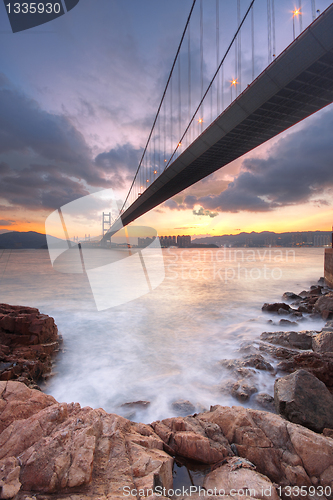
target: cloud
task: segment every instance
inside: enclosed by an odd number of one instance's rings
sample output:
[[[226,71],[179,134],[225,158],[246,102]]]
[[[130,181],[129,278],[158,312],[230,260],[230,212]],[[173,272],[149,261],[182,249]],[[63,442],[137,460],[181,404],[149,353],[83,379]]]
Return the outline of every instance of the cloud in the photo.
[[[65,115],[58,115],[43,110],[38,103],[19,91],[8,81],[4,75],[0,75],[0,197],[9,203],[31,209],[54,209],[89,193],[88,186],[104,188],[125,189],[132,179],[142,152],[129,144],[118,146],[93,158],[92,152],[82,135]],[[93,113],[88,103],[84,103],[88,112]]]
[[[219,194],[186,197],[182,202],[177,202],[173,199],[165,203],[169,208],[180,210],[191,208],[198,203],[203,209],[224,212],[237,212],[241,211],[262,212],[273,210],[281,207],[311,202],[323,205],[330,204],[324,197],[333,186],[333,170],[332,166],[333,150],[332,132],[333,128],[333,113],[331,109],[322,113],[315,119],[310,120],[308,126],[281,139],[272,146],[268,153],[267,158],[251,158],[243,160],[240,174]],[[204,215],[198,213],[194,215]]]
[[[13,220],[8,220],[0,219],[0,226],[8,226],[15,225],[15,221]]]
[[[208,210],[206,210],[202,207],[201,206],[199,210],[193,210],[192,214],[199,216],[208,216],[212,218],[216,217],[218,214],[218,212],[212,212]]]

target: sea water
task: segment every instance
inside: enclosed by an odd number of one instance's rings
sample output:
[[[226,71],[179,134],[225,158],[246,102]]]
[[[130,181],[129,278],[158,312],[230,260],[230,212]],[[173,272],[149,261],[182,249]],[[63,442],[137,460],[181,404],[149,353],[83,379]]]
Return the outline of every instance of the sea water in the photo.
[[[324,323],[319,319],[305,318],[292,328],[279,325],[280,317],[261,312],[262,303],[278,302],[285,291],[298,293],[316,283],[323,274],[324,248],[277,248],[163,249],[165,268],[165,280],[154,290],[133,301],[98,312],[86,274],[61,274],[52,267],[47,250],[0,250],[0,302],[38,307],[42,312],[54,317],[64,341],[61,352],[56,357],[53,374],[41,388],[60,402],[78,402],[83,406],[98,407],[137,420],[147,422],[180,414],[172,404],[180,399],[190,401],[198,412],[215,404],[229,405],[242,404],[221,389],[229,374],[221,367],[220,360],[241,357],[240,347],[249,341],[255,345],[262,331],[320,330]],[[258,372],[258,390],[273,395],[274,376],[268,372]],[[144,405],[126,405],[138,401],[150,402]],[[243,404],[251,407],[251,399]]]

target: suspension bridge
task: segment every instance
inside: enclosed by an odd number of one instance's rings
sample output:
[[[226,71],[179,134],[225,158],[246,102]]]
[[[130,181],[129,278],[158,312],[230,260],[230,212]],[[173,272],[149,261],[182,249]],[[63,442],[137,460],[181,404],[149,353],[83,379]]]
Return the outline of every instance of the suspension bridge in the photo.
[[[265,0],[265,8],[267,15],[267,56],[266,63],[262,52],[263,40],[256,33],[256,5],[263,7],[263,0],[254,0],[246,2],[233,2],[236,6],[236,25],[223,51],[221,49],[220,0],[216,0],[215,27],[209,31],[211,45],[204,53],[204,0],[194,0],[172,66],[148,139],[132,183],[118,219],[104,235],[102,242],[106,241],[121,228],[178,193],[333,102],[333,3],[322,13],[316,10],[315,0],[311,1],[310,23],[303,29],[305,21],[301,2],[290,14],[292,25],[292,41],[277,57],[276,14],[274,0]],[[260,55],[255,56],[259,45]]]

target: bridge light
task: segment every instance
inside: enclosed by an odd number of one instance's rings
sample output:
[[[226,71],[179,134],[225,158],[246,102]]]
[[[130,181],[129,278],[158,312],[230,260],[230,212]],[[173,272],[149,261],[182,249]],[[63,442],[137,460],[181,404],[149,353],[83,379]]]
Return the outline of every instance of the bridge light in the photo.
[[[235,86],[240,82],[236,81],[239,79],[234,79],[229,82],[231,82],[231,86]]]
[[[149,179],[147,179],[146,182],[149,183]]]
[[[157,174],[157,170],[154,170],[154,174]]]
[[[300,9],[295,9],[293,12],[293,16],[296,17],[294,16],[298,17],[296,16],[301,15],[301,13]]]
[[[177,147],[181,147],[182,143],[180,141],[177,146]]]
[[[198,121],[198,123],[203,123],[203,119],[201,118],[199,118]]]
[[[167,162],[167,159],[164,159],[164,162]]]

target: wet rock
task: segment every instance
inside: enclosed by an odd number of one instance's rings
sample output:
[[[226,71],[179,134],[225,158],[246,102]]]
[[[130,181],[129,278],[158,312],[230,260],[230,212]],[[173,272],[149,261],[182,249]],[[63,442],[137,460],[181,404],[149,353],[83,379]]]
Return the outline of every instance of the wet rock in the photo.
[[[184,416],[192,414],[195,412],[195,407],[190,401],[181,399],[172,403],[172,405],[171,405],[173,409],[174,410]]]
[[[61,338],[58,334],[57,326],[55,324],[53,318],[40,313],[38,309],[19,306],[12,306],[5,304],[0,304],[0,380],[18,380],[33,388],[37,388],[36,382],[42,379],[50,373],[52,368],[52,355],[58,351]]]
[[[320,286],[312,285],[310,288],[310,295],[321,295],[322,289],[324,287]]]
[[[275,358],[280,359],[290,359],[294,357],[294,356],[298,354],[298,351],[294,349],[288,349],[283,347],[270,345],[264,343],[260,343],[259,346],[259,350],[266,353]]]
[[[230,393],[234,397],[238,400],[241,401],[247,401],[250,397],[250,396],[255,393],[259,391],[258,390],[254,385],[250,385],[245,379],[238,381],[232,385]]]
[[[221,496],[226,494],[232,496],[235,491],[243,491],[243,495],[252,498],[260,499],[264,500],[268,498],[276,500],[280,500],[275,488],[269,478],[257,472],[254,467],[248,466],[249,462],[237,457],[227,458],[225,464],[211,472],[205,477],[204,484],[204,489],[213,491],[216,490],[221,492]]]
[[[256,408],[260,409],[274,413],[276,413],[276,411],[274,399],[275,398],[270,395],[265,393],[257,393],[259,394],[254,394],[251,399],[251,405],[252,405]]]
[[[284,326],[297,326],[298,324],[297,322],[288,320],[286,319],[282,319],[279,321],[279,325]]]
[[[121,407],[128,408],[135,408],[144,409],[148,407],[151,403],[148,401],[143,401],[139,400],[141,401],[130,402],[122,404]]]
[[[333,293],[329,293],[323,296],[322,296],[315,302],[314,306],[314,310],[320,313],[323,319],[327,320],[333,316]]]
[[[318,353],[321,354],[328,352],[333,352],[333,331],[322,331],[312,338],[312,350]]]
[[[265,303],[262,307],[262,311],[266,312],[275,313],[279,313],[280,310],[285,313],[285,312],[289,313],[291,311],[291,307],[288,304],[284,303],[275,303],[271,304]]]
[[[282,415],[290,421],[304,426],[317,432],[322,432],[325,427],[329,428],[333,428],[333,398],[325,385],[314,376],[307,371],[301,369],[289,375],[276,380],[274,388],[274,398],[277,412]]]
[[[251,372],[247,373],[246,370],[248,368],[254,368],[258,370],[273,371],[274,369],[271,364],[267,362],[263,356],[259,354],[249,354],[240,359],[232,360],[222,360],[221,365],[227,369],[245,376],[249,375]],[[246,371],[241,371],[244,367]]]
[[[333,388],[333,353],[329,353],[321,354],[313,352],[304,352],[299,354],[298,354],[287,360],[281,362],[277,365],[277,369],[286,372],[290,373],[302,368],[311,373],[325,384],[329,389]]]
[[[283,300],[293,300],[302,299],[302,297],[301,296],[296,294],[292,292],[285,292],[282,297]]]
[[[260,335],[260,339],[270,343],[280,345],[289,348],[307,350],[312,348],[312,342],[313,332],[309,331],[303,331],[299,332],[292,331],[288,332],[264,332]]]

